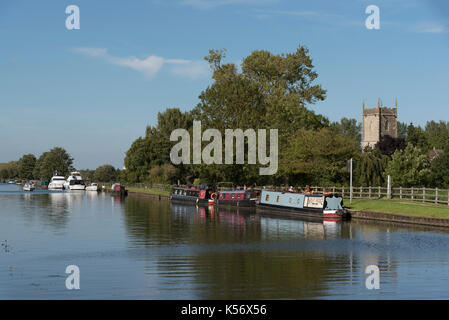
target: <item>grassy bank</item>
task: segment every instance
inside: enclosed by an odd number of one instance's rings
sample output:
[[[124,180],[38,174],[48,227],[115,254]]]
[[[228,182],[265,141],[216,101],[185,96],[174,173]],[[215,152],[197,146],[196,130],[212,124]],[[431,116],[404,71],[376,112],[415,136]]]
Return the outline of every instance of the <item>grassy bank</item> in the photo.
[[[152,188],[136,187],[127,187],[128,192],[133,192],[137,193],[150,194],[157,195],[168,196],[170,195],[170,191],[156,188]]]
[[[376,200],[354,199],[352,205],[349,204],[349,199],[345,199],[344,202],[346,207],[353,210],[369,212],[373,212],[394,214],[412,217],[437,218],[440,219],[449,219],[449,206],[447,205],[436,204],[399,200],[394,200],[380,199]]]

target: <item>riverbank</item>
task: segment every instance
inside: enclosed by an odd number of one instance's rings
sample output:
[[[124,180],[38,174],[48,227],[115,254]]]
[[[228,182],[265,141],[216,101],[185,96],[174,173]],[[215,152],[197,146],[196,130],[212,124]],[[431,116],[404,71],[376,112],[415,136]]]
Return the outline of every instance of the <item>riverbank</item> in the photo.
[[[164,190],[156,188],[152,188],[134,187],[127,187],[128,193],[138,195],[145,196],[162,199],[168,199],[169,196],[171,192],[167,190]]]
[[[375,220],[432,226],[449,227],[449,206],[444,205],[398,200],[377,199],[377,200],[354,199],[352,205],[348,205],[349,201],[346,198],[345,202],[352,218],[359,219]]]
[[[432,226],[449,227],[449,206],[445,205],[429,203],[425,203],[414,201],[378,199],[373,200],[361,199],[353,199],[352,205],[349,204],[349,199],[345,199],[345,205],[351,214],[351,217],[355,219],[374,220]],[[129,187],[128,190],[131,194],[161,199],[168,199],[171,191],[155,188]]]

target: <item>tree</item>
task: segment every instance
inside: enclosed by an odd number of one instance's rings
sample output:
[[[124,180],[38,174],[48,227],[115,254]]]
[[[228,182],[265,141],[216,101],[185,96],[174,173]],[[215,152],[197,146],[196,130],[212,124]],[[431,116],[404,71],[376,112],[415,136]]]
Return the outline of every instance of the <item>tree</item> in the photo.
[[[430,166],[428,156],[422,153],[421,149],[410,144],[409,143],[404,151],[398,150],[393,154],[392,159],[389,163],[385,171],[385,177],[390,175],[392,179],[392,185],[395,186],[409,187],[416,186],[422,186],[426,184],[430,172]]]
[[[406,123],[402,122],[397,122],[398,139],[399,138],[406,139],[407,137],[407,131],[408,125]]]
[[[239,128],[243,129],[274,128],[279,129],[280,138],[286,137],[292,134],[299,128],[315,129],[330,125],[328,119],[305,108],[306,103],[314,103],[325,98],[326,91],[319,85],[313,84],[318,75],[313,69],[312,60],[308,54],[308,49],[300,45],[295,53],[275,55],[267,51],[257,50],[243,60],[240,73],[235,64],[221,64],[224,57],[223,51],[211,50],[205,59],[209,62],[213,71],[213,83],[199,95],[200,102],[193,111],[194,118],[202,121],[202,125],[207,128],[215,128],[223,132],[229,128],[235,129]]]
[[[405,139],[401,138],[394,138],[388,135],[384,136],[382,136],[379,142],[375,145],[375,149],[379,150],[381,154],[391,157],[393,153],[397,150],[404,150],[406,146],[406,144]]]
[[[306,184],[318,184],[322,185],[334,183],[346,183],[348,178],[346,166],[346,161],[354,156],[360,151],[358,142],[356,138],[345,134],[337,134],[327,127],[316,131],[300,129],[292,139],[281,160],[283,169],[289,174],[289,183]]]
[[[68,176],[71,170],[73,170],[72,164],[74,159],[68,154],[66,150],[60,147],[55,147],[48,152],[44,152],[39,158],[36,163],[35,169],[33,174],[35,178],[41,178],[49,180],[56,172],[61,175]]]
[[[429,180],[429,186],[434,187],[445,188],[449,188],[449,148],[445,148],[444,153],[435,158],[431,163],[431,174]]]
[[[360,143],[361,141],[361,135],[362,127],[360,123],[358,123],[356,119],[349,119],[345,117],[344,117],[339,121],[341,122],[333,122],[330,127],[338,133],[345,134],[355,137]]]
[[[356,158],[354,162],[354,179],[356,183],[360,186],[380,186],[384,184],[384,172],[387,166],[389,161],[389,157],[383,154],[377,149],[372,149],[368,147],[361,153]]]
[[[32,154],[27,154],[22,157],[18,162],[18,166],[17,166],[19,178],[26,179],[30,180],[34,178],[34,174],[33,173],[36,163],[36,157]]]
[[[449,140],[449,122],[443,121],[439,121],[438,123],[434,121],[430,121],[426,123],[425,130],[425,135],[427,139],[429,149],[435,148],[438,149],[443,149],[446,145]]]
[[[102,182],[109,182],[116,181],[118,178],[118,173],[116,169],[111,165],[107,164],[100,166],[95,170],[93,177],[95,181]]]
[[[174,183],[176,178],[179,171],[176,167],[172,165],[167,163],[168,164],[164,164],[161,166],[156,166],[152,168],[149,172],[150,181],[153,183],[165,183],[167,184]]]
[[[407,128],[407,133],[406,142],[407,144],[411,144],[416,147],[420,148],[421,150],[425,151],[429,149],[429,144],[425,133],[420,126],[416,127],[415,127],[412,122]]]
[[[141,182],[150,179],[148,174],[150,169],[170,162],[170,151],[171,147],[170,136],[172,131],[179,128],[190,130],[193,122],[191,112],[182,112],[176,108],[170,108],[158,114],[158,122],[156,127],[147,126],[145,136],[135,140],[126,154],[125,161],[126,170],[121,175],[122,178],[126,177],[129,182]],[[186,168],[182,165],[178,166],[180,175],[185,175]]]

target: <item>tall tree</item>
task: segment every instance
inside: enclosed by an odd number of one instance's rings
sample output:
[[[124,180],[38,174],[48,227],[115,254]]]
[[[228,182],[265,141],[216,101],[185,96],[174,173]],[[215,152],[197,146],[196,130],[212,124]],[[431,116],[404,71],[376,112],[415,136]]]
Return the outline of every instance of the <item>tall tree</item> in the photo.
[[[34,172],[34,177],[39,178],[50,179],[56,172],[61,175],[68,176],[73,167],[72,168],[73,158],[67,152],[66,150],[60,147],[55,147],[49,151],[42,154],[37,161]]]
[[[106,164],[105,165],[99,166],[95,171],[93,177],[95,181],[102,182],[110,182],[114,181],[118,179],[118,171],[112,165]]]
[[[406,142],[405,139],[401,138],[394,138],[388,135],[384,136],[382,136],[379,142],[375,145],[375,149],[377,149],[384,155],[391,157],[393,153],[397,150],[404,150],[406,146]]]
[[[34,174],[33,173],[36,163],[36,157],[32,154],[27,154],[22,157],[18,162],[18,173],[20,178],[24,179],[28,179],[30,180],[34,178]]]
[[[409,144],[404,151],[397,150],[393,155],[385,171],[385,177],[390,175],[392,179],[392,185],[405,187],[420,186],[426,185],[430,172],[430,166],[428,156],[422,152],[419,148]]]
[[[355,137],[359,142],[360,143],[361,142],[361,138],[362,126],[356,119],[351,119],[344,117],[339,121],[341,122],[333,122],[330,127],[338,133],[345,134]]]
[[[425,133],[421,127],[419,126],[415,127],[411,122],[407,128],[407,133],[406,142],[407,144],[411,144],[416,147],[420,148],[421,150],[426,151],[429,149],[429,145],[427,137]]]
[[[425,130],[425,135],[430,148],[443,149],[446,145],[449,140],[449,122],[443,121],[439,121],[438,123],[434,121],[430,121],[426,123]]]
[[[319,184],[346,183],[348,176],[346,165],[346,161],[358,154],[360,149],[356,138],[345,134],[337,134],[329,128],[325,128],[318,130],[310,130],[300,129],[292,139],[282,158],[282,166],[285,171],[289,173],[290,178],[289,183],[302,184]]]

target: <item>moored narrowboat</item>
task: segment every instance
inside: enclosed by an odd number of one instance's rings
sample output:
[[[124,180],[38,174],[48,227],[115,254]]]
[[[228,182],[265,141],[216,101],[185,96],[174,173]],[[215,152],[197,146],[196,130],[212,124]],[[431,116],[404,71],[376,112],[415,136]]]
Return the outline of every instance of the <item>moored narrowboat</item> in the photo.
[[[219,192],[218,198],[215,203],[220,206],[228,206],[247,207],[251,207],[255,206],[256,199],[252,197],[253,193],[251,190],[225,190]]]
[[[205,183],[200,185],[200,187],[180,186],[174,186],[171,194],[169,198],[171,200],[177,201],[192,202],[196,204],[207,204],[211,201],[213,204],[213,199],[215,199],[217,195],[214,192],[214,187]]]
[[[343,206],[343,199],[337,195],[329,193],[328,194],[283,192],[275,191],[262,190],[260,198],[257,204],[257,209],[263,210],[267,210],[275,212],[279,211],[284,212],[289,212],[295,214],[310,216],[321,217],[327,220],[337,220],[349,218],[347,212]]]
[[[200,189],[196,187],[178,186],[174,186],[173,189],[169,199],[175,201],[182,201],[195,203],[198,199],[200,191]]]
[[[112,186],[110,191],[112,195],[117,196],[126,196],[128,195],[128,191],[126,189],[122,184],[118,183],[114,183]]]

